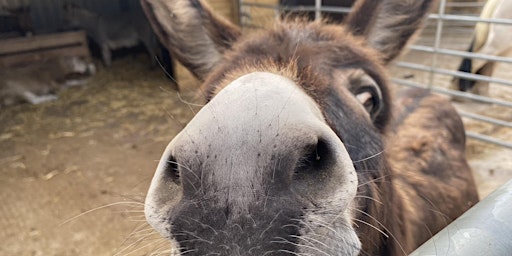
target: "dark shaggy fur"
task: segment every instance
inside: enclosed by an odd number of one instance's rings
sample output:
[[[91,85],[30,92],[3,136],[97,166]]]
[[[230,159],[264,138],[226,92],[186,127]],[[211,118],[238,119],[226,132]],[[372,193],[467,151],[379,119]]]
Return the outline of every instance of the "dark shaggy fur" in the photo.
[[[395,110],[385,65],[397,57],[421,24],[422,19],[433,5],[432,1],[406,1],[398,0],[357,2],[354,11],[347,19],[345,27],[321,23],[279,22],[273,29],[241,38],[239,31],[217,19],[199,1],[181,2],[180,9],[187,5],[187,9],[178,12],[189,13],[189,17],[174,17],[170,20],[162,14],[162,9],[175,10],[178,4],[171,1],[164,3],[153,0],[142,0],[143,5],[160,39],[179,60],[204,82],[205,97],[208,101],[233,80],[242,75],[257,71],[263,71],[280,74],[293,80],[318,103],[328,124],[344,143],[358,173],[359,183],[357,202],[356,230],[363,245],[362,251],[363,255],[398,255],[410,252],[472,205],[478,200],[472,176],[464,157],[464,130],[460,119],[449,103],[438,97],[417,91],[408,91],[398,97],[399,107]],[[363,74],[372,78],[381,90],[383,109],[370,119],[353,96],[358,88],[353,85],[359,81],[357,74]]]

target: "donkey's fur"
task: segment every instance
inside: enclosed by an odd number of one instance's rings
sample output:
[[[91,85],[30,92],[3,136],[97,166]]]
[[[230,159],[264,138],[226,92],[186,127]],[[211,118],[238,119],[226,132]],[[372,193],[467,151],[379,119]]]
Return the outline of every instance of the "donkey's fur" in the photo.
[[[478,201],[475,185],[464,156],[465,137],[462,122],[452,107],[444,100],[424,92],[410,91],[399,97],[399,111],[395,112],[385,65],[397,57],[421,25],[423,18],[432,6],[432,1],[372,0],[358,2],[343,26],[325,24],[321,22],[279,21],[273,29],[242,37],[239,29],[227,22],[218,18],[200,0],[142,0],[143,6],[155,31],[164,45],[204,83],[203,90],[208,103],[171,143],[163,156],[147,197],[145,210],[148,221],[164,236],[176,242],[181,253],[188,255],[215,253],[222,255],[337,255],[396,255],[407,254]]]

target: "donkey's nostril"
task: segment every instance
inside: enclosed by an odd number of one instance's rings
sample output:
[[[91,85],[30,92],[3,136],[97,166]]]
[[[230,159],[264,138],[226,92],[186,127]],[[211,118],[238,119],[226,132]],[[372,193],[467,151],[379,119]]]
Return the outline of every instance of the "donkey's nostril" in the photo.
[[[308,147],[306,152],[303,157],[300,158],[298,163],[295,169],[295,175],[314,175],[318,172],[324,169],[331,163],[333,158],[332,153],[327,142],[321,139],[319,139],[317,143]]]
[[[176,184],[180,184],[181,183],[180,176],[181,178],[180,172],[179,165],[173,155],[170,155],[166,161],[165,170],[165,175]]]

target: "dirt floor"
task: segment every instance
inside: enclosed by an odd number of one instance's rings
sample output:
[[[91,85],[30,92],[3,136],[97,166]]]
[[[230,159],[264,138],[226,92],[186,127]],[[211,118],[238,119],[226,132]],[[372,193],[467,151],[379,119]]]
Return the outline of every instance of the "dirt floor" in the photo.
[[[192,80],[179,81],[182,92],[179,96],[173,89],[173,85],[159,69],[150,70],[146,56],[118,58],[109,70],[100,69],[98,74],[91,79],[87,86],[68,89],[59,94],[59,100],[35,106],[25,104],[0,110],[0,193],[2,205],[0,223],[0,255],[141,255],[165,253],[168,248],[167,242],[154,233],[144,221],[142,207],[144,196],[163,149],[173,137],[193,115],[197,108],[187,102],[197,102],[193,96],[198,85]],[[481,195],[485,195],[512,177],[512,164],[511,151],[474,140],[468,140],[468,156],[478,182]],[[495,106],[472,103],[461,103],[457,107],[479,112],[490,113],[506,121],[512,121],[512,111],[499,108]],[[472,121],[465,119],[468,129],[500,137],[512,142],[512,131]],[[491,94],[512,101],[511,89],[493,85]],[[396,69],[394,75],[399,77],[409,75],[411,71]],[[420,54],[413,54],[404,57],[415,60],[426,57]],[[502,67],[499,74],[507,76],[509,67]],[[439,78],[442,86],[447,86],[448,77]],[[448,65],[453,68],[458,64],[451,60]],[[416,79],[422,79],[420,74],[413,74]]]
[[[154,252],[166,247],[165,241],[147,237],[142,245],[136,241],[151,233],[144,221],[142,202],[158,160],[165,146],[193,115],[192,110],[181,101],[160,69],[149,70],[149,64],[143,56],[136,58],[129,57],[115,61],[111,70],[100,70],[87,86],[68,89],[59,94],[59,100],[35,106],[25,104],[0,110],[0,188],[2,205],[0,223],[0,255],[118,255],[141,255],[148,251]],[[192,92],[185,90],[181,96],[190,100]]]

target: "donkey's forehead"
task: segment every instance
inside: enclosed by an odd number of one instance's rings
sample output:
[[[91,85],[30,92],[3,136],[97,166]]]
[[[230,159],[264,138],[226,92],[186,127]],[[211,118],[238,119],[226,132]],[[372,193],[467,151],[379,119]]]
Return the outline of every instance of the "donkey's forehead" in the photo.
[[[250,35],[236,44],[224,57],[224,61],[210,74],[205,83],[206,90],[214,95],[234,79],[248,73],[259,71],[278,73],[295,81],[302,86],[306,85],[308,90],[320,91],[330,85],[329,80],[335,69],[360,69],[372,76],[378,74],[376,81],[384,80],[383,73],[383,68],[379,60],[379,53],[367,46],[361,38],[354,37],[339,26],[323,25],[315,23],[304,24],[300,23],[283,23],[270,30]]]
[[[315,101],[308,96],[295,82],[284,76],[268,72],[254,72],[240,76],[233,80],[226,86],[206,105],[197,113],[194,119],[186,128],[187,133],[205,133],[204,128],[220,131],[224,133],[228,133],[232,131],[240,131],[253,128],[259,128],[264,125],[270,126],[275,125],[275,127],[293,124],[298,124],[307,125],[312,120],[302,120],[306,118],[313,118],[317,120],[323,120],[322,114]],[[203,122],[210,125],[197,125],[196,122]],[[280,120],[286,120],[286,123],[276,123]]]

